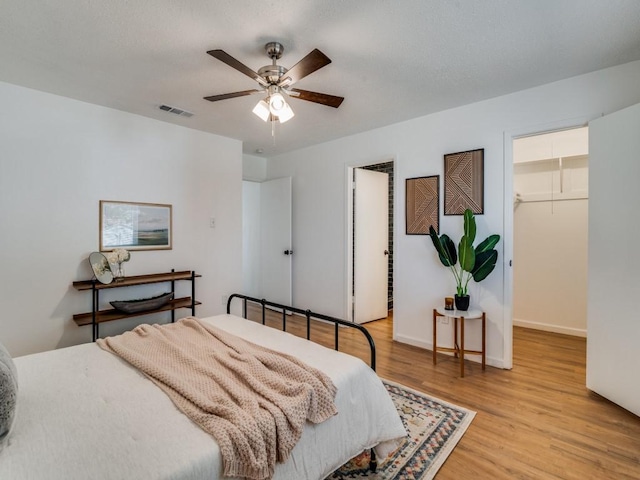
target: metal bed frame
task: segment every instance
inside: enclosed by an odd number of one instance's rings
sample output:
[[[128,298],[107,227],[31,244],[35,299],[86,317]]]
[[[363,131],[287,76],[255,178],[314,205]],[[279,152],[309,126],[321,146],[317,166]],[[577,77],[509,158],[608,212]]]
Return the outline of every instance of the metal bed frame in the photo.
[[[286,317],[288,312],[303,315],[306,319],[306,338],[310,341],[311,329],[311,319],[323,320],[334,324],[334,349],[339,351],[339,326],[342,326],[355,329],[359,331],[364,335],[368,342],[370,347],[370,366],[375,372],[376,368],[376,352],[374,340],[366,328],[359,324],[350,322],[326,315],[317,313],[310,310],[305,310],[268,301],[264,299],[259,299],[236,293],[231,295],[228,299],[227,304],[227,314],[231,314],[231,303],[234,298],[243,299],[243,318],[247,319],[247,303],[250,302],[262,305],[262,324],[266,324],[266,308],[270,307],[281,311],[282,317],[282,330],[286,332]]]
[[[311,329],[311,319],[315,319],[330,322],[334,324],[334,349],[339,351],[339,326],[353,328],[359,331],[364,335],[368,342],[370,347],[370,367],[374,372],[376,369],[376,352],[374,340],[366,328],[359,324],[350,322],[330,316],[314,312],[280,304],[240,294],[234,293],[227,299],[227,314],[231,314],[231,304],[233,299],[236,298],[243,300],[243,310],[242,314],[243,318],[247,319],[247,306],[248,302],[260,304],[262,308],[262,324],[266,325],[266,308],[276,309],[281,311],[282,317],[282,330],[286,332],[287,312],[303,315],[306,319],[306,339],[310,341]],[[372,472],[377,471],[377,461],[374,449],[370,448],[370,462],[369,467]]]

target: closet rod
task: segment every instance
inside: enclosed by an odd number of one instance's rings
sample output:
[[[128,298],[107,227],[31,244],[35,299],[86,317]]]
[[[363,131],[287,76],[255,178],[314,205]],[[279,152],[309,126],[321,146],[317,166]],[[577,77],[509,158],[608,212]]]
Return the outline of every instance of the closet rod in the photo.
[[[530,200],[523,200],[521,199],[516,201],[516,203],[529,203],[550,202],[566,201],[577,200],[588,200],[589,197],[578,197],[574,198],[566,198],[552,199]]]

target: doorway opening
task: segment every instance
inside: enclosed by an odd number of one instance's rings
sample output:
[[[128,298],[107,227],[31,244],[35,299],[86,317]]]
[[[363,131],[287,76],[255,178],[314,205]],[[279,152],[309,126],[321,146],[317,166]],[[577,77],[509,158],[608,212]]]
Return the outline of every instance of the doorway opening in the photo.
[[[243,181],[243,285],[244,293],[255,298],[265,298],[271,301],[285,305],[292,305],[293,295],[292,268],[292,177],[285,177],[259,182]]]
[[[586,337],[587,305],[587,276],[588,202],[588,126],[516,138],[513,141],[513,325],[552,332]]]
[[[394,177],[394,160],[368,165],[348,168],[348,180],[350,200],[348,204],[347,224],[347,277],[347,300],[348,309],[347,316],[351,321],[364,322],[392,316],[393,304],[393,293]],[[370,181],[363,177],[365,171],[380,176],[377,188],[378,194],[368,193],[370,199],[357,198],[362,195],[362,186]],[[369,218],[373,213],[376,217],[375,235],[361,224],[364,218]],[[364,285],[374,278],[378,286]],[[358,191],[358,182],[362,184]],[[358,171],[362,172],[358,178]],[[373,267],[377,264],[378,268]]]

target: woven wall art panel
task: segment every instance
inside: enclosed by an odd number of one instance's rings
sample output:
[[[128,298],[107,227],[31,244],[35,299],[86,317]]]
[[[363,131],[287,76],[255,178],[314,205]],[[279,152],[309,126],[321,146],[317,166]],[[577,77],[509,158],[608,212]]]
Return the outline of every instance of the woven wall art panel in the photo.
[[[484,214],[484,148],[468,151],[449,154],[444,155],[444,215],[462,215],[467,207],[475,214]]]
[[[406,235],[425,235],[429,233],[429,226],[433,226],[435,230],[439,233],[439,175],[434,176],[413,178],[406,179]]]

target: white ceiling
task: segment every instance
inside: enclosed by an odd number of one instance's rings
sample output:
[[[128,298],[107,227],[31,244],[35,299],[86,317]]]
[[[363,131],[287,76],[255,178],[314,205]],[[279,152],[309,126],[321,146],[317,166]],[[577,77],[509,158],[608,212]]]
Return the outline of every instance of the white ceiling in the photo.
[[[189,0],[0,0],[0,80],[243,140],[245,154],[254,154],[258,148],[270,156],[435,112],[619,64],[640,59],[640,0],[625,0]],[[205,53],[211,49],[222,49],[255,71],[271,62],[264,52],[264,43],[275,40],[284,44],[285,53],[278,63],[289,68],[317,47],[334,62],[300,81],[295,87],[346,97],[339,109],[294,99],[289,102],[297,115],[287,123],[277,126],[274,146],[270,127],[250,112],[260,97],[254,95],[210,103],[201,97],[255,88],[255,82]],[[157,109],[163,103],[193,112],[195,116],[185,119]]]

